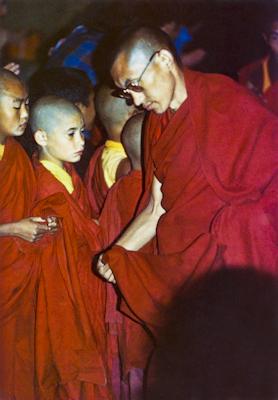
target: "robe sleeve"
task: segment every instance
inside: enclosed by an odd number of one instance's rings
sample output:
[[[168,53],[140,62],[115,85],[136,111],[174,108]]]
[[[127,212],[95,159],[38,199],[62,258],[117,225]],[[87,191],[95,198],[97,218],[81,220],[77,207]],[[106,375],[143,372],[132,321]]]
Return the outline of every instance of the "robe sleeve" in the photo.
[[[104,254],[104,261],[108,263],[112,270],[123,299],[121,306],[122,311],[142,322],[148,325],[151,329],[164,324],[167,319],[167,311],[178,293],[209,270],[218,267],[220,252],[212,235],[208,234],[203,234],[197,240],[195,245],[179,253],[167,255],[159,255],[147,254],[140,251],[136,252],[128,251],[121,247],[116,245]]]

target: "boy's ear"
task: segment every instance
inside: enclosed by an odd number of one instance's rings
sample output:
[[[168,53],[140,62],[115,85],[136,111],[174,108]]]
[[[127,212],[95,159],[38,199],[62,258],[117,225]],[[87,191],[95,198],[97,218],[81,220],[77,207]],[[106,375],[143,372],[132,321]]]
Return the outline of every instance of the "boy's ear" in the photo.
[[[47,145],[47,141],[48,137],[46,132],[44,130],[38,129],[34,134],[34,138],[37,144],[42,147]]]

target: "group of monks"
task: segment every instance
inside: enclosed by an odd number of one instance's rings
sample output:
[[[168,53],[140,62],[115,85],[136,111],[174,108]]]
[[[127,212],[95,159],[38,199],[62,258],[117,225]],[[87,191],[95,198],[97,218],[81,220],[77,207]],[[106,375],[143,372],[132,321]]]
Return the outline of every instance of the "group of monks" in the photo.
[[[74,104],[63,98],[51,95],[40,97],[32,107],[29,119],[27,87],[17,76],[4,69],[0,71],[0,172],[2,187],[0,194],[0,355],[0,400],[143,400],[148,394],[148,366],[161,328],[167,324],[173,304],[202,278],[220,269],[254,269],[277,277],[278,267],[278,156],[278,118],[244,88],[225,76],[183,70],[170,38],[159,29],[143,26],[126,30],[119,36],[112,55],[110,71],[115,87],[101,86],[95,96],[96,111],[109,139],[93,154],[83,183],[72,165],[81,159],[85,144],[85,125],[81,110]],[[24,134],[28,118],[37,148],[31,161],[15,138]]]

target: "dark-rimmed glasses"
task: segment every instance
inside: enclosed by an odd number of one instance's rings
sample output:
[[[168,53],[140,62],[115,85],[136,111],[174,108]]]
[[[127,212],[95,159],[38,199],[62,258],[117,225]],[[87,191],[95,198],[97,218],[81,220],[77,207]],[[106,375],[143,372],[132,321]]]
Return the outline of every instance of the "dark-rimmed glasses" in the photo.
[[[151,56],[149,60],[139,77],[139,78],[129,81],[126,87],[124,88],[116,88],[111,94],[115,97],[123,98],[129,101],[132,97],[128,90],[130,90],[137,93],[141,93],[144,90],[142,86],[140,86],[140,81],[142,80],[143,76],[151,63],[155,56],[161,50],[156,50]]]

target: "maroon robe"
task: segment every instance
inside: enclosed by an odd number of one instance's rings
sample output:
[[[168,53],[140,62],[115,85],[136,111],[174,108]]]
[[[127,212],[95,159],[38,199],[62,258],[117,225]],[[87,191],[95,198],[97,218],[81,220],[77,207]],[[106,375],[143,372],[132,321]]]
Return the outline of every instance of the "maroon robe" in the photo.
[[[108,284],[107,288],[108,294],[107,298],[108,300],[106,310],[106,318],[113,341],[113,336],[117,336],[116,342],[114,348],[116,357],[120,352],[121,363],[124,376],[133,368],[139,368],[144,369],[152,346],[150,339],[146,332],[139,323],[125,316],[118,311],[117,298],[113,285]],[[102,232],[102,247],[106,248],[113,243],[120,234],[132,220],[135,214],[142,192],[142,171],[132,170],[128,175],[121,178],[115,183],[109,192],[106,200],[99,220]]]
[[[101,249],[98,238],[99,228],[90,217],[90,208],[85,189],[79,177],[71,165],[66,165],[68,173],[72,176],[74,189],[73,193],[69,194],[65,187],[40,163],[34,159],[35,170],[39,186],[36,210],[37,214],[55,215],[59,218],[61,226],[56,235],[48,238],[49,245],[42,251],[41,260],[41,273],[38,290],[36,332],[36,350],[37,375],[40,399],[52,400],[63,399],[74,399],[99,400],[111,398],[106,365],[107,360],[106,353],[105,306],[105,283],[92,273],[92,256]]]
[[[126,250],[119,246],[114,246],[105,254],[104,260],[110,264],[122,296],[122,310],[148,325],[151,329],[165,322],[167,311],[174,297],[196,279],[214,269],[224,266],[245,268],[250,266],[276,274],[278,266],[277,237],[277,210],[278,120],[242,88],[230,79],[220,75],[199,73],[186,70],[185,77],[188,98],[175,113],[167,112],[161,115],[151,114],[146,127],[145,147],[146,187],[141,203],[141,209],[148,203],[152,179],[154,174],[162,184],[164,214],[158,222],[156,240],[152,242],[153,248],[148,247],[136,252]]]
[[[101,158],[104,147],[103,145],[97,148],[90,161],[84,180],[92,210],[92,217],[96,219],[98,218],[100,214],[109,189],[105,180],[104,175]]]
[[[0,399],[5,400],[10,400],[15,398],[21,400],[35,400],[34,386],[34,334],[36,293],[37,281],[40,271],[39,243],[30,243],[18,237],[0,237],[0,319],[1,323],[0,330]],[[3,157],[0,163],[1,188],[0,193],[0,224],[15,222],[31,216],[31,209],[35,201],[36,189],[36,182],[32,166],[28,157],[20,145],[13,138],[8,138],[5,147]]]

